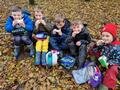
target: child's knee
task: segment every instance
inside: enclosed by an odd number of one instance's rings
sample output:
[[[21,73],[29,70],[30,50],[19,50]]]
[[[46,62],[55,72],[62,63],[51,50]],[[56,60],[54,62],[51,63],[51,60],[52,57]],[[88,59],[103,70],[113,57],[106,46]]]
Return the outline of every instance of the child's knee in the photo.
[[[48,45],[46,45],[42,47],[42,52],[47,52],[48,50]]]
[[[41,46],[37,45],[36,46],[36,52],[41,52],[42,50]]]
[[[27,36],[22,36],[22,40],[25,41],[26,41],[30,38]]]
[[[49,47],[48,43],[49,45],[49,40],[47,38],[44,42],[43,40],[42,50],[43,52],[47,52],[48,50],[48,45]]]
[[[20,46],[21,41],[20,40],[16,40],[15,42],[14,40],[14,44],[17,46]]]
[[[27,36],[23,36],[22,39],[23,42],[28,45],[32,43],[31,39]]]

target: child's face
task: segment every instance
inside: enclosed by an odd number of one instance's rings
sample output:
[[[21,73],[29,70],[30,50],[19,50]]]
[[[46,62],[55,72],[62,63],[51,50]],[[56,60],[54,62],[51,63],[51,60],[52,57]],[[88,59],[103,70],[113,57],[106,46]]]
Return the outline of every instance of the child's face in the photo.
[[[110,33],[106,32],[102,32],[102,40],[103,40],[105,44],[109,44],[113,41],[113,37]]]
[[[57,28],[61,29],[64,25],[65,24],[64,20],[59,20],[61,21],[55,21],[55,25],[56,23]]]
[[[83,27],[83,25],[73,24],[72,27],[73,32],[81,32]]]
[[[42,12],[36,11],[35,12],[35,18],[36,20],[40,20],[44,17],[43,16]]]
[[[22,19],[22,12],[20,11],[16,11],[18,12],[12,12],[11,15],[14,19],[14,20],[18,20]]]

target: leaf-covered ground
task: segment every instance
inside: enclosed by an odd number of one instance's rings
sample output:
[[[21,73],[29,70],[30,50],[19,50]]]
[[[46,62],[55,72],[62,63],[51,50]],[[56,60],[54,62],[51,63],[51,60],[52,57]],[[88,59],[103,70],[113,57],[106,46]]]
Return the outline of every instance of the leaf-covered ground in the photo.
[[[20,59],[22,59],[21,60],[17,62],[13,59],[13,54],[12,56],[13,50],[13,45],[11,36],[9,34],[5,34],[4,27],[5,20],[8,14],[9,14],[9,10],[11,6],[16,4],[27,8],[33,13],[33,9],[35,6],[28,5],[28,0],[0,0],[0,50],[0,90],[50,90],[90,90],[90,86],[86,84],[81,85],[77,85],[74,81],[70,73],[62,68],[57,66],[50,69],[45,69],[41,67],[37,67],[33,65],[34,61],[33,62],[33,58],[28,57],[27,52],[23,53]],[[110,22],[114,22],[118,24],[120,24],[120,0],[90,0],[90,2],[86,0],[86,3],[85,0],[36,0],[36,4],[40,5],[43,9],[45,14],[49,19],[53,20],[54,15],[58,12],[60,12],[64,13],[67,18],[71,21],[75,19],[79,19],[88,24],[88,26],[90,33],[94,36],[92,37],[97,38],[99,35],[99,29],[103,23]]]

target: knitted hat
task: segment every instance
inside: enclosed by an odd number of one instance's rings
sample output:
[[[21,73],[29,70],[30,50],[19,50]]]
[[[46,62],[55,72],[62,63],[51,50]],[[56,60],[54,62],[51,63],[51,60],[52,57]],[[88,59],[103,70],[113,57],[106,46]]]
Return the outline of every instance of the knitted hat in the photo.
[[[117,25],[116,25],[112,23],[107,23],[109,24],[105,24],[102,29],[102,32],[110,32],[108,33],[112,34],[113,38],[117,38]]]

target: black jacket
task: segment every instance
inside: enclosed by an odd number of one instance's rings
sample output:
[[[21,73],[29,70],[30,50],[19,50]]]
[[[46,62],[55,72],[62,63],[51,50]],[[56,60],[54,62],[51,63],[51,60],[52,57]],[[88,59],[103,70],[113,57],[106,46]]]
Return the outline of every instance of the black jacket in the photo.
[[[89,44],[91,41],[91,37],[89,33],[86,25],[83,26],[85,27],[83,27],[81,32],[79,33],[74,37],[72,37],[72,33],[71,31],[71,36],[69,36],[68,40],[67,38],[67,43],[71,42],[71,39],[75,44],[78,40],[79,42],[80,40],[81,44]]]
[[[46,19],[46,18],[43,19],[46,21],[46,25],[41,24],[41,22],[38,26],[38,29],[35,29],[35,19],[33,22],[34,26],[34,30],[33,33],[35,34],[44,33],[48,35],[50,35],[50,34],[52,27],[51,23],[49,23]]]
[[[69,22],[66,18],[65,20],[65,24],[61,29],[61,30],[63,34],[62,36],[61,36],[57,34],[53,34],[52,32],[54,29],[58,29],[56,25],[53,26],[51,33],[51,37],[61,37],[65,38],[69,36],[71,31],[70,28],[70,24],[71,26],[70,20]]]

